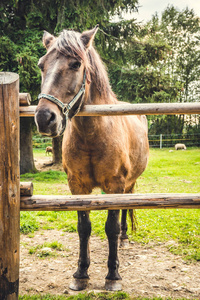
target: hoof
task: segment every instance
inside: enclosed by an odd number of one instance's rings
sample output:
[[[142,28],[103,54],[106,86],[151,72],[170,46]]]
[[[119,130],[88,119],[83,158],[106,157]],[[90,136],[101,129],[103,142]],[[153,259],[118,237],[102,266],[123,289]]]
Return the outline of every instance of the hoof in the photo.
[[[89,283],[89,279],[81,279],[73,278],[73,280],[69,286],[70,289],[73,290],[78,291],[83,290],[87,288]]]
[[[129,247],[129,240],[127,239],[122,239],[121,238],[119,247],[121,248],[125,248]]]
[[[117,280],[110,280],[106,279],[105,285],[105,289],[111,291],[118,291],[122,290],[122,286],[121,281]]]

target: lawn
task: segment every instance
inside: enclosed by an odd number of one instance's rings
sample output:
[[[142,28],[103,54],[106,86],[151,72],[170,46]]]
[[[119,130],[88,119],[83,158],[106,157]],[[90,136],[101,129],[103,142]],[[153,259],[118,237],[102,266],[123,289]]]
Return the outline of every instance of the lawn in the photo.
[[[138,226],[136,233],[132,233],[129,229],[129,239],[140,243],[159,242],[168,241],[172,240],[176,242],[173,246],[169,246],[169,250],[175,254],[182,255],[185,260],[200,260],[200,211],[197,209],[154,209],[144,210],[145,209],[136,211]],[[200,172],[200,149],[193,148],[186,151],[169,151],[169,149],[150,149],[150,157],[148,166],[146,170],[138,180],[135,193],[200,193],[200,183],[198,175]],[[76,231],[77,223],[76,212],[42,212],[21,212],[21,232],[25,234],[32,233],[36,230],[41,229],[51,229],[56,228],[60,230],[72,232]],[[67,177],[64,172],[51,170],[34,174],[26,174],[21,176],[21,181],[34,181],[34,194],[70,194],[67,184]],[[92,230],[92,234],[98,235],[103,238],[105,238],[104,228],[107,212],[105,211],[91,211]],[[38,149],[34,152],[37,157],[45,154]],[[100,190],[95,190],[95,193],[100,193]]]
[[[175,193],[173,192],[181,193],[200,192],[200,182],[198,176],[200,173],[200,148],[192,148],[185,151],[176,151],[168,148],[160,149],[154,149],[150,148],[150,157],[148,167],[138,180],[135,192],[138,193]],[[64,172],[56,171],[49,171],[33,174],[26,174],[21,176],[21,180],[32,180],[34,183],[34,194],[70,194],[69,190],[67,188],[67,177]],[[34,149],[34,158],[45,157],[45,151],[40,149]]]
[[[171,149],[164,149],[150,149],[150,158],[148,166],[146,170],[138,180],[138,184],[136,192],[141,193],[192,193],[190,192],[196,193],[200,192],[200,183],[198,175],[200,174],[200,148],[192,148],[185,151],[175,151]]]

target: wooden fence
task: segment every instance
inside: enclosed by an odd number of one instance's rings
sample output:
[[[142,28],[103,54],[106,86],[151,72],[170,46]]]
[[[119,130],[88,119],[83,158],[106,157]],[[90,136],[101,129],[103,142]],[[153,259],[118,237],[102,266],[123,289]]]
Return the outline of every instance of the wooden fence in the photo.
[[[19,75],[12,73],[0,73],[0,126],[1,130],[0,149],[0,300],[14,300],[18,299],[19,284],[19,256],[20,234],[20,210],[90,210],[111,209],[140,208],[200,208],[200,194],[134,194],[100,195],[47,196],[33,195],[33,187],[31,183],[20,183],[19,162],[19,117],[34,116],[35,106],[29,106],[30,102],[30,98],[29,94],[19,94]],[[200,103],[163,103],[161,104],[129,104],[111,105],[87,106],[77,115],[92,116],[141,114],[200,114]],[[19,99],[21,104],[19,105]]]

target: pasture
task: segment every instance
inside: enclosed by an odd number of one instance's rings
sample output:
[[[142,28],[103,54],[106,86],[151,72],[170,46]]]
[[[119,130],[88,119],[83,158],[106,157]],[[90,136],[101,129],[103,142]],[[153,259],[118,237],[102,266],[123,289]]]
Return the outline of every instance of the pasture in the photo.
[[[187,265],[195,264],[199,267],[200,255],[200,214],[199,210],[190,209],[154,210],[136,210],[138,226],[136,233],[128,232],[131,243],[139,247],[141,251],[151,251],[152,248],[157,247],[180,259]],[[200,192],[200,184],[198,176],[200,173],[200,149],[196,148],[191,148],[186,151],[175,151],[169,152],[169,149],[150,149],[150,158],[148,167],[137,182],[135,193],[183,193]],[[54,259],[65,253],[67,262],[68,259],[68,250],[66,244],[62,242],[59,237],[72,234],[72,239],[76,238],[76,231],[77,221],[76,212],[41,212],[21,212],[21,231],[23,238],[23,247],[27,250],[27,255],[33,259]],[[68,194],[70,193],[67,183],[67,176],[62,170],[44,169],[44,171],[34,174],[26,174],[21,177],[21,181],[34,181],[34,194]],[[97,239],[96,243],[105,242],[105,236],[104,227],[107,211],[91,211],[92,231],[92,238]],[[34,157],[38,160],[45,156],[45,150],[38,149],[34,151]],[[36,244],[30,241],[34,239],[35,235],[40,236],[40,243]],[[118,295],[116,299],[129,299],[127,295],[122,293],[122,298]],[[47,232],[53,235],[50,242],[46,237]],[[148,298],[152,295],[167,295],[157,291],[157,294],[149,293]],[[100,189],[96,189],[92,193],[101,193]],[[195,299],[194,294],[191,293],[191,299]],[[188,295],[181,293],[176,295],[186,296]],[[47,241],[42,241],[42,237],[45,237]],[[106,266],[106,257],[104,257],[104,263]],[[97,299],[111,299],[98,297]],[[56,298],[43,298],[46,299],[58,299]],[[127,264],[132,264],[130,260]],[[84,299],[88,299],[85,294]],[[56,232],[60,232],[60,236]]]

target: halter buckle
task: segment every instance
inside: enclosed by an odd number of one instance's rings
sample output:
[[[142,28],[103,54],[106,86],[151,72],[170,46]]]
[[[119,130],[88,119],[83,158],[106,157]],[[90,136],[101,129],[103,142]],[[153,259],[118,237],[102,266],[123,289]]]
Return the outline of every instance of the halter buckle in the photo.
[[[62,108],[62,113],[66,116],[69,112],[70,109],[70,105],[66,104],[68,105],[64,105]]]

